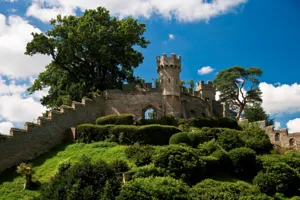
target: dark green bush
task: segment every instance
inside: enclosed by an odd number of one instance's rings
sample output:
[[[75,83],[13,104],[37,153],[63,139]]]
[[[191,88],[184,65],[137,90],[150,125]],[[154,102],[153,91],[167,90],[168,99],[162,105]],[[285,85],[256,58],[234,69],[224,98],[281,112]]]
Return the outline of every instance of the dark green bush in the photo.
[[[83,124],[76,127],[76,140],[79,142],[86,143],[90,143],[96,141],[103,141],[109,138],[110,136],[109,130],[114,126],[110,125],[99,125],[87,124]]]
[[[109,132],[111,141],[117,142],[120,144],[124,144],[129,145],[138,142],[146,140],[144,139],[145,135],[141,134],[138,130],[140,129],[136,126],[132,125],[117,125],[111,127]]]
[[[228,152],[228,154],[232,162],[234,171],[237,176],[242,179],[248,179],[252,178],[257,174],[258,168],[257,164],[256,163],[256,155],[254,150],[244,147],[240,147],[242,148],[237,148],[232,150]]]
[[[188,124],[199,128],[205,127],[209,127],[211,128],[216,127],[225,128],[236,129],[238,128],[238,124],[236,120],[237,119],[231,118],[225,118],[221,117],[223,118],[192,118],[188,120]]]
[[[218,134],[217,139],[217,143],[224,148],[226,151],[230,151],[229,150],[241,147],[245,145],[245,143],[241,138],[239,135],[239,131],[234,130],[230,129],[226,129],[219,133]]]
[[[135,170],[133,175],[132,176],[133,179],[138,178],[154,177],[158,177],[157,176],[161,177],[165,176],[166,173],[164,169],[156,167],[153,165],[145,165],[147,166],[140,167],[136,169]]]
[[[194,149],[188,147],[177,145],[171,145],[160,148],[153,157],[153,162],[155,167],[159,167],[165,169],[166,169],[167,174],[173,177],[181,179],[190,184],[198,183],[203,177],[203,175],[205,164],[199,157]]]
[[[273,162],[270,160],[264,159],[263,162],[263,168],[261,172],[254,178],[253,183],[259,187],[261,191],[269,195],[274,195],[276,192],[286,194],[284,195],[289,196],[300,195],[299,191],[300,181],[299,175],[295,170],[285,163],[281,162]]]
[[[219,172],[231,172],[232,170],[232,162],[227,152],[223,149],[219,149],[215,151],[209,156],[212,156],[218,159],[219,168],[218,169]]]
[[[141,166],[150,164],[152,160],[152,156],[154,153],[155,149],[151,146],[147,145],[143,146],[136,144],[131,146],[130,145],[127,149],[126,147],[125,153],[127,157],[128,158],[132,160],[137,166]]]
[[[161,125],[144,125],[146,126],[141,126],[138,131],[139,136],[140,135],[144,135],[145,140],[140,142],[144,144],[161,145],[167,145],[171,136],[176,133],[181,132],[181,130],[173,126]]]
[[[191,140],[188,135],[188,133],[184,132],[181,132],[177,133],[171,136],[170,141],[169,139],[169,144],[185,144],[189,146],[193,145],[192,144]]]
[[[202,138],[204,137],[198,132],[189,132],[187,133],[189,138],[191,142],[191,146],[194,148],[198,148],[197,147],[201,142],[202,144],[204,140],[205,141],[206,138]]]
[[[271,200],[273,199],[267,196],[268,195],[263,194],[255,187],[245,182],[240,181],[232,183],[230,182],[222,182],[209,179],[207,179],[199,183],[190,189],[189,194],[190,200],[241,200],[239,199],[248,200]]]
[[[171,115],[165,115],[167,116],[163,116],[160,120],[160,124],[164,125],[177,126],[178,126],[177,120]]]
[[[125,160],[117,159],[114,160],[110,163],[109,164],[116,173],[122,173],[126,172],[130,170],[130,168],[128,164]]]
[[[96,124],[99,125],[113,124],[116,125],[133,125],[134,121],[133,116],[132,114],[116,114],[112,115],[108,115],[101,117],[96,120]]]
[[[199,155],[204,156],[208,156],[210,155],[217,150],[219,150],[224,149],[214,140],[216,139],[212,139],[212,140],[199,145],[198,144],[198,149]]]
[[[68,167],[53,177],[49,182],[44,184],[41,191],[40,195],[40,199],[46,200],[59,199],[98,199],[105,194],[104,188],[107,181],[111,182],[111,188],[114,188],[112,192],[112,196],[117,196],[120,186],[120,181],[113,181],[117,178],[113,169],[107,164],[103,161],[99,160],[93,163],[86,157],[82,157],[79,162]]]
[[[161,120],[155,119],[141,119],[136,121],[136,125],[142,126],[143,125],[150,125],[157,124],[161,124],[160,121]]]
[[[295,150],[290,150],[286,152],[281,156],[280,157],[280,161],[281,161],[287,164],[297,171],[300,175],[300,152]]]
[[[215,173],[219,172],[220,167],[219,160],[218,158],[211,156],[202,156],[201,158],[205,163],[205,177],[210,177],[210,176],[215,174]]]
[[[188,193],[189,187],[181,181],[174,179],[170,177],[150,177],[148,178],[137,178],[124,184],[120,192],[120,195],[115,200],[188,200]]]
[[[258,153],[256,154],[261,154],[268,153],[273,149],[273,145],[272,145],[269,137],[266,133],[265,130],[263,130],[258,127],[254,127],[256,126],[249,128],[248,128],[241,132],[240,133],[241,138],[245,141],[245,146],[252,149]]]

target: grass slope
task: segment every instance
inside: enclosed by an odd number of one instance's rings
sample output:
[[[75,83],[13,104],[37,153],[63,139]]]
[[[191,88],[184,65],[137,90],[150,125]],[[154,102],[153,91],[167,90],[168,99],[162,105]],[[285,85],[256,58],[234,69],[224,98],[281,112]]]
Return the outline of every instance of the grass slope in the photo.
[[[62,144],[51,151],[32,161],[33,168],[35,172],[33,176],[33,181],[39,181],[42,183],[47,182],[51,176],[53,176],[57,171],[59,165],[65,161],[76,162],[78,161],[80,157],[84,155],[89,157],[93,160],[102,159],[105,161],[109,162],[115,159],[126,159],[125,152],[126,146],[123,146],[112,143],[104,142],[96,142],[98,143],[86,144],[79,143],[71,144]],[[31,199],[39,194],[38,190],[34,191],[27,190],[23,190],[24,178],[17,174],[14,169],[9,169],[0,174],[0,200],[12,200]],[[132,167],[135,165],[129,161],[128,162],[129,166]]]

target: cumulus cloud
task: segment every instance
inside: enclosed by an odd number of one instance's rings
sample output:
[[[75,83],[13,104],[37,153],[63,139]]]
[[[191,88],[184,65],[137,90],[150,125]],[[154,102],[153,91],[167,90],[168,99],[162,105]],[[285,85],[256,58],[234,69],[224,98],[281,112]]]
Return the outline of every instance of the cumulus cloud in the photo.
[[[3,122],[0,122],[0,133],[3,134],[8,134],[10,129],[13,125],[11,122],[5,122],[7,121]]]
[[[300,132],[300,118],[295,118],[297,119],[290,120],[286,123],[288,124],[286,124],[288,129],[290,133]]]
[[[24,55],[26,48],[27,43],[32,40],[31,32],[42,32],[37,28],[36,28],[30,24],[25,20],[18,16],[9,16],[7,19],[5,15],[0,14],[0,61],[1,59],[0,68],[0,75],[4,75],[13,78],[24,78],[28,76],[36,75],[44,70],[46,65],[50,62],[50,57],[42,55],[36,55],[31,57],[27,55]]]
[[[169,38],[170,40],[174,40],[175,39],[175,35],[173,34],[169,34]]]
[[[97,7],[102,6],[111,11],[111,14],[119,16],[121,18],[128,16],[148,18],[155,14],[156,14],[166,19],[175,19],[182,22],[190,22],[203,20],[206,21],[213,17],[230,12],[234,12],[237,7],[247,2],[247,0],[225,0],[203,1],[188,0],[184,1],[180,0],[166,0],[162,1],[158,0],[126,0],[128,1],[120,0],[49,0],[32,0],[32,4],[27,11],[27,16],[33,16],[45,22],[59,14],[65,15],[72,14],[78,9],[82,11],[86,9],[94,9]]]
[[[201,75],[205,75],[210,73],[214,71],[214,69],[210,66],[206,66],[202,67],[202,68],[198,70],[198,74]]]
[[[266,111],[268,113],[276,115],[285,114],[291,114],[295,113],[300,112],[300,84],[296,83],[290,85],[286,84],[279,85],[275,86],[273,84],[269,84],[264,82],[259,84],[259,88],[261,89],[262,93],[262,97],[263,101],[262,105]]]

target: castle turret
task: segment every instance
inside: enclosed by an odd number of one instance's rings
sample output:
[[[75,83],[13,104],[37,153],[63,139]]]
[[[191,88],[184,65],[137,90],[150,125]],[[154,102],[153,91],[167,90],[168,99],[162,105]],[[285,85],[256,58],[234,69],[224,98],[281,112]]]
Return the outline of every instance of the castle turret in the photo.
[[[208,84],[204,83],[204,81],[200,81],[199,83],[196,83],[196,91],[199,92],[201,98],[208,102],[211,106],[212,109],[212,102],[215,101],[216,90],[215,89],[213,82],[209,81],[206,83]]]
[[[159,83],[165,103],[165,114],[171,114],[175,117],[180,117],[181,115],[180,89],[180,85],[179,84],[180,80],[181,64],[181,58],[180,56],[176,57],[176,54],[172,53],[170,58],[166,56],[168,55],[164,54],[160,57],[159,56],[156,58],[157,62],[157,71],[159,75]]]

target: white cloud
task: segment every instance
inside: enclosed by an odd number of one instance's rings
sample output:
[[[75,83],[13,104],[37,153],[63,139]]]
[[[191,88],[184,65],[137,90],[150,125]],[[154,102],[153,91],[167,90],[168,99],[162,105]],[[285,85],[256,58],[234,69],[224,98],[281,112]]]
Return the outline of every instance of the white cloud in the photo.
[[[175,39],[175,35],[173,34],[169,34],[169,40],[174,40]]]
[[[263,82],[259,86],[262,92],[262,97],[263,101],[262,106],[263,106],[267,113],[271,114],[278,115],[286,113],[291,114],[295,113],[300,112],[300,84],[296,83],[290,85],[284,84],[277,86]]]
[[[203,75],[211,73],[211,72],[215,70],[210,66],[206,66],[202,67],[202,68],[198,70],[198,74],[201,75]]]
[[[8,9],[8,12],[14,13],[17,12],[17,9],[15,9],[11,8],[13,9]]]
[[[122,18],[128,16],[148,18],[155,14],[156,14],[166,19],[175,19],[182,22],[188,22],[204,20],[204,21],[208,22],[210,18],[230,12],[234,12],[237,7],[247,2],[247,0],[216,0],[212,1],[192,0],[188,0],[184,1],[180,0],[166,0],[162,1],[158,0],[126,0],[128,1],[120,0],[32,0],[32,4],[27,11],[27,16],[33,16],[45,22],[52,18],[57,14],[61,14],[63,15],[75,13],[76,9],[80,9],[82,11],[86,9],[94,9],[97,7],[102,6],[110,10],[112,15],[116,15]]]
[[[275,121],[274,125],[274,129],[277,130],[279,130],[281,127],[281,123],[277,121]]]
[[[10,128],[14,125],[10,122],[0,122],[0,132],[1,134],[5,134],[8,135]]]
[[[288,121],[286,125],[287,125],[288,131],[291,133],[300,132],[300,118],[295,118],[297,119],[290,120]]]
[[[31,32],[41,32],[39,29],[34,27],[25,20],[18,16],[9,16],[8,20],[4,15],[0,14],[0,61],[1,59],[0,68],[0,75],[5,75],[12,78],[24,78],[28,76],[36,75],[44,70],[46,65],[50,62],[50,57],[42,55],[38,55],[32,56],[24,55],[26,48],[27,43],[32,39]]]

